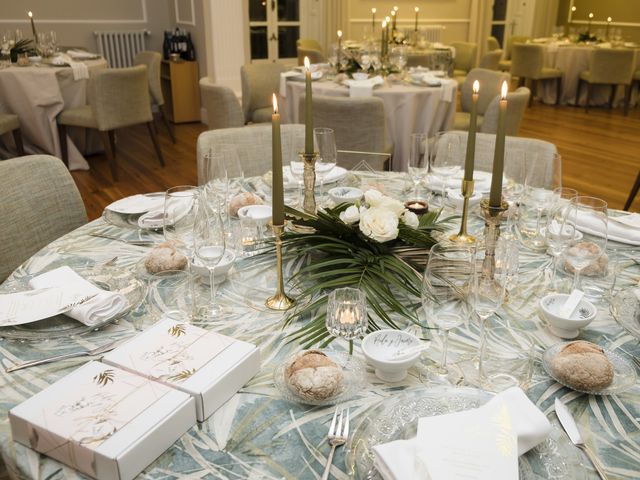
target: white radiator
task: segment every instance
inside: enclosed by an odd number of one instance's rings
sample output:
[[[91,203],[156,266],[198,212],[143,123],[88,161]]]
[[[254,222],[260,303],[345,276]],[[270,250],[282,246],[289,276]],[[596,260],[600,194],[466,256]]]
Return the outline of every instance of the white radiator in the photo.
[[[94,32],[96,39],[98,53],[107,59],[109,66],[113,68],[120,68],[132,66],[136,54],[146,49],[146,41],[145,37],[151,33],[146,30],[139,30],[135,31],[116,31]]]
[[[420,30],[424,39],[428,42],[432,43],[436,43],[441,42],[442,31],[446,28],[442,25],[427,25],[429,26],[421,27]]]

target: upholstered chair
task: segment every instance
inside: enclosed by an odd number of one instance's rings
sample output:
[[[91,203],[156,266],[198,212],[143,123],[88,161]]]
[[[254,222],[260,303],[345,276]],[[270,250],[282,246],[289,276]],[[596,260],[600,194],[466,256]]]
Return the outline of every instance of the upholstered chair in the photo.
[[[521,87],[512,92],[507,93],[507,109],[505,121],[505,134],[511,136],[517,136],[525,112],[528,104],[531,93],[529,89],[525,87]],[[496,95],[487,108],[479,132],[495,134],[497,131],[497,125],[498,121],[500,96]]]
[[[635,51],[630,49],[615,49],[595,48],[590,55],[589,70],[581,72],[580,71],[576,96],[576,104],[578,104],[581,88],[583,83],[587,83],[587,97],[584,111],[588,112],[593,85],[607,85],[611,86],[611,93],[609,105],[611,108],[615,95],[617,86],[622,84],[625,88],[624,105],[624,115],[628,115],[632,82],[634,74],[635,64]]]
[[[493,36],[489,36],[487,39],[487,51],[492,51],[500,49],[500,44],[497,38]]]
[[[149,85],[149,89],[152,101],[158,108],[164,123],[174,144],[176,143],[174,132],[172,127],[169,122],[166,110],[161,84],[161,65],[162,57],[159,52],[149,51],[142,51],[137,54],[134,60],[134,65],[146,65],[147,69]]]
[[[345,97],[313,95],[313,119],[314,127],[324,127],[334,129],[337,149],[341,151],[383,153],[389,154],[392,150],[392,146],[386,143],[385,116],[383,99],[375,97],[354,98]],[[374,170],[384,170],[386,157],[381,154],[374,159],[370,157],[366,160]],[[346,168],[352,168],[357,162],[354,155],[338,155],[338,164]],[[304,96],[301,96],[299,106],[299,118],[305,118],[305,105]]]
[[[215,129],[240,127],[244,125],[244,117],[240,102],[231,88],[221,85],[216,85],[210,77],[202,77],[199,82],[201,94],[202,103],[207,112],[208,129],[211,130]]]
[[[12,271],[46,245],[87,222],[87,217],[82,199],[71,175],[60,159],[46,155],[29,155],[0,162],[0,176],[3,186],[0,196],[0,224],[6,227],[0,229],[0,282],[4,281]]]
[[[510,73],[514,77],[519,77],[519,86],[524,86],[527,80],[530,80],[531,87],[530,106],[536,94],[538,81],[544,81],[555,80],[556,84],[556,106],[560,103],[562,91],[562,72],[558,69],[544,66],[544,48],[542,45],[521,43],[512,44],[512,60]]]
[[[285,71],[287,67],[284,64],[268,62],[270,63],[258,63],[248,64],[241,67],[242,103],[243,111],[245,119],[245,123],[253,122],[258,123],[270,122],[273,110],[272,101],[272,93],[279,91],[280,74]]]
[[[303,65],[305,56],[309,57],[310,64],[325,63],[327,59],[319,42],[314,39],[298,39],[296,43],[297,47],[297,51],[298,65]]]
[[[454,70],[453,75],[458,81],[460,85],[464,82],[464,78],[471,69],[475,67],[478,48],[477,43],[465,42],[452,42],[451,46],[455,48]]]
[[[272,128],[268,123],[263,125],[247,126],[236,128],[230,128],[206,131],[200,134],[197,143],[198,184],[203,184],[206,180],[204,173],[204,155],[208,152],[235,144],[245,177],[262,175],[272,169]],[[281,126],[281,140],[283,159],[285,166],[292,158],[297,159],[297,154],[304,149],[305,126],[301,124],[286,124]]]
[[[10,132],[12,133],[18,154],[18,155],[25,155],[24,148],[20,128],[20,124],[18,116],[13,114],[6,114],[0,113],[0,136]]]
[[[407,54],[407,67],[428,67],[431,63],[430,59],[430,55],[411,53]]]
[[[477,110],[478,114],[477,123],[479,129],[483,122],[483,117],[489,105],[495,97],[499,95],[501,91],[501,86],[504,81],[510,82],[510,77],[509,73],[477,68],[471,70],[467,76],[464,84],[462,85],[460,99],[461,111],[455,113],[453,130],[468,130],[470,122],[470,114],[472,103],[472,89],[473,83],[476,79],[480,84],[480,88],[478,98]]]
[[[152,123],[153,119],[150,104],[147,68],[143,64],[129,68],[107,69],[99,71],[89,80],[88,89],[88,105],[62,111],[58,116],[58,128],[63,160],[68,166],[66,126],[82,127],[96,129],[100,132],[106,153],[110,162],[113,181],[117,180],[118,176],[115,146],[115,129],[145,123],[160,163],[164,167],[164,159]]]
[[[499,62],[499,69],[503,71],[510,71],[511,65],[512,52],[512,48],[514,44],[522,43],[526,43],[532,38],[528,36],[516,36],[518,35],[508,37],[505,43],[504,59]]]
[[[488,52],[483,55],[480,60],[479,64],[479,68],[491,70],[499,70],[499,63],[501,58],[503,54],[503,50],[497,49]]]

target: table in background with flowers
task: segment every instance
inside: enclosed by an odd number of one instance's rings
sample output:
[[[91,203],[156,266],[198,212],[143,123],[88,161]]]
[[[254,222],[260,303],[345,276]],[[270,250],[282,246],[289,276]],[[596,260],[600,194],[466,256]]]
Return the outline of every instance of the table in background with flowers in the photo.
[[[144,478],[287,478],[294,479],[317,478],[323,470],[329,450],[326,435],[334,407],[316,407],[287,403],[273,385],[273,369],[300,346],[286,337],[302,325],[297,321],[283,329],[283,314],[265,309],[264,300],[274,292],[276,277],[275,261],[271,256],[240,258],[218,292],[219,302],[228,309],[229,314],[205,327],[259,345],[263,369],[205,423],[194,427],[144,471]],[[546,329],[537,313],[537,300],[546,293],[548,279],[543,268],[549,263],[548,255],[520,248],[520,285],[510,293],[509,300],[498,312],[497,322],[520,327],[530,332],[537,344],[535,368],[528,395],[557,427],[552,401],[559,396],[575,414],[588,444],[595,450],[612,478],[633,479],[640,477],[640,389],[637,384],[628,391],[610,396],[588,396],[563,387],[544,373],[540,361],[542,351],[560,340]],[[100,218],[55,241],[23,264],[2,286],[4,292],[25,288],[26,280],[35,274],[62,265],[69,265],[79,270],[97,270],[106,277],[133,275],[139,262],[149,252],[148,248],[91,236],[91,232],[99,232],[125,239],[162,240],[160,233],[145,234],[107,224]],[[73,470],[12,441],[6,411],[86,362],[86,358],[41,365],[12,373],[0,369],[1,404],[0,447],[5,466],[13,478],[80,478]],[[98,346],[113,339],[128,337],[158,321],[160,313],[154,304],[144,302],[115,324],[77,337],[51,338],[45,335],[30,341],[0,339],[0,358],[3,368],[22,361]],[[597,478],[588,460],[559,432],[556,439],[545,442],[539,449],[541,457],[554,461],[539,463],[525,478]],[[371,367],[367,371],[367,384],[360,394],[345,403],[351,410],[353,430],[380,399],[395,397],[402,391],[424,388],[420,380],[422,364],[411,369],[407,378],[396,384],[383,383],[374,376]],[[581,334],[583,338],[640,356],[638,340],[626,333],[614,320],[605,301],[600,307],[598,318]],[[342,182],[349,185],[373,185],[398,198],[404,198],[412,187],[404,175],[394,173],[378,174],[358,172],[347,176]],[[610,255],[619,267],[615,285],[616,291],[637,285],[640,278],[639,251],[610,243]],[[450,332],[450,367],[454,367],[477,352],[478,326],[473,322]],[[331,472],[338,479],[349,478],[344,449],[339,449]],[[288,257],[285,262],[285,277],[289,278],[305,261],[299,258]],[[435,334],[427,356],[437,362],[440,356],[441,338]],[[469,231],[479,234],[483,223],[477,211],[471,210]],[[249,179],[247,188],[261,183],[261,179]],[[343,349],[347,346],[338,340],[330,348]],[[205,292],[208,287],[199,284],[198,291]],[[363,357],[357,345],[353,354]]]

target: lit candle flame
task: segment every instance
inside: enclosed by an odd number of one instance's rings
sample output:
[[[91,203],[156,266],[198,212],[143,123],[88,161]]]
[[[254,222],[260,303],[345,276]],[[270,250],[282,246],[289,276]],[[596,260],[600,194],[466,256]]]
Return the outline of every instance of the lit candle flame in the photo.
[[[589,19],[591,19],[595,16],[594,15],[593,13],[589,13]]]
[[[273,107],[273,112],[274,114],[278,114],[278,104],[276,96],[274,92],[272,95]]]
[[[395,16],[396,15],[396,11],[391,11],[391,16]]]
[[[576,6],[572,6],[571,9],[572,12],[576,12],[577,8]]]
[[[475,80],[473,84],[473,85],[472,89],[474,94],[478,94],[479,92],[479,81],[477,80]],[[506,82],[505,83],[506,85]]]
[[[396,13],[397,12],[399,8],[397,7],[399,6],[394,6],[393,9]]]
[[[612,17],[609,16],[607,19],[607,22],[610,22],[608,23],[612,22]]]
[[[308,56],[305,56],[304,59],[304,66],[306,70],[306,71],[310,71],[310,62]]]
[[[502,83],[501,94],[501,100],[506,100],[508,89],[507,81],[505,81]]]
[[[372,14],[374,14],[378,11],[377,10],[375,7],[371,9]]]
[[[343,34],[344,33],[340,30],[338,30],[337,33],[338,38],[341,38]]]
[[[31,19],[33,16],[33,15],[32,11],[28,11],[28,15]]]
[[[382,23],[382,27],[383,29],[386,28],[387,24],[386,20],[383,20]]]
[[[388,24],[389,23],[391,19],[388,15],[386,18],[385,16],[385,20]]]
[[[419,11],[419,7],[416,6],[414,9],[414,10],[417,14]]]

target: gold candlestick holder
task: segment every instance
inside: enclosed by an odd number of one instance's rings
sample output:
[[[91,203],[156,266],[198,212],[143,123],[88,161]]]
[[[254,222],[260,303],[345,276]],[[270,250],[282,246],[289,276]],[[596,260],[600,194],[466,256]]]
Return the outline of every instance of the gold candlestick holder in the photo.
[[[315,171],[315,164],[319,155],[317,151],[310,154],[304,152],[300,152],[299,155],[304,164],[303,180],[304,182],[304,189],[303,210],[307,213],[312,214],[316,214],[315,187],[316,174]]]
[[[475,237],[467,233],[467,224],[469,204],[470,197],[473,195],[474,189],[474,180],[463,180],[462,185],[461,192],[463,196],[463,206],[460,230],[458,234],[451,235],[450,240],[453,242],[461,244],[474,244],[476,241]]]
[[[495,250],[498,238],[500,234],[500,224],[504,218],[508,208],[508,203],[501,199],[501,206],[489,206],[489,199],[483,199],[480,204],[482,214],[485,220],[485,229],[484,233],[485,243],[485,255],[482,268],[482,274],[484,278],[493,280],[495,276]]]
[[[281,238],[284,231],[284,225],[272,225],[272,228],[275,238],[277,265],[277,289],[276,293],[265,301],[265,304],[269,309],[282,311],[287,310],[293,306],[295,300],[286,295],[284,291],[283,271],[282,250],[282,240]]]

